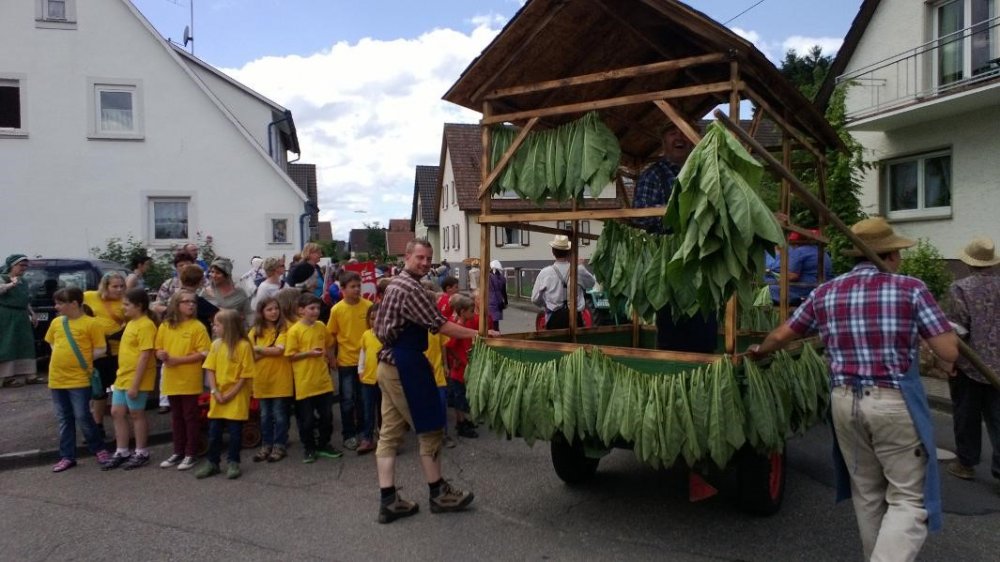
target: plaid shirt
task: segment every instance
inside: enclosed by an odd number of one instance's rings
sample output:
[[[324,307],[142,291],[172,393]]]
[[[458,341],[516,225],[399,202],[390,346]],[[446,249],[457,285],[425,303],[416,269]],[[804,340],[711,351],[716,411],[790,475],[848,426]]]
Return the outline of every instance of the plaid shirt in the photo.
[[[879,272],[873,264],[863,261],[850,272],[818,287],[795,312],[787,325],[800,336],[817,330],[825,345],[830,366],[832,386],[856,384],[898,389],[900,380],[909,369],[918,351],[918,335],[929,338],[951,331],[949,322],[924,284],[916,278]]]
[[[641,173],[636,186],[633,204],[633,208],[641,208],[665,206],[670,198],[672,187],[681,168],[664,159],[660,159],[649,166]],[[638,218],[633,221],[636,226],[654,234],[664,233],[663,221],[661,217]]]
[[[396,276],[386,289],[374,321],[374,333],[384,346],[378,356],[379,360],[394,365],[391,348],[408,323],[418,324],[435,334],[448,321],[438,309],[430,293],[422,287],[418,278],[405,269],[400,275]]]

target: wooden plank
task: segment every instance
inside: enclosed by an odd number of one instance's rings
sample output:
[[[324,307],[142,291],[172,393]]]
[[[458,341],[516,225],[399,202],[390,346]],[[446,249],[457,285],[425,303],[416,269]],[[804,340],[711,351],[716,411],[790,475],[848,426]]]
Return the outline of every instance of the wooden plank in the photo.
[[[792,224],[785,224],[781,226],[785,230],[798,233],[799,235],[814,241],[824,244],[829,244],[829,239],[822,235],[814,234],[811,230]]]
[[[572,232],[562,229],[523,222],[501,223],[493,226],[503,226],[547,234],[555,235],[560,234],[571,236],[571,240],[579,239],[598,240],[600,235],[588,233],[579,232],[575,234],[576,238],[572,238]]]
[[[826,157],[800,132],[777,112],[760,96],[751,87],[745,86],[742,89],[746,92],[747,96],[759,107],[765,110],[770,118],[781,128],[790,135],[817,158],[826,163]]]
[[[482,199],[492,185],[504,171],[516,152],[524,142],[532,129],[539,121],[539,117],[533,117],[527,123],[519,132],[510,146],[497,164],[496,168],[492,169],[484,180],[478,192],[478,198]],[[490,156],[484,149],[483,156],[483,162],[487,161]]]
[[[492,227],[486,226],[480,226],[480,275],[479,308],[480,312],[478,329],[480,336],[486,336],[490,327],[488,323],[488,307],[491,241]],[[490,172],[490,160],[492,133],[490,126],[482,125],[481,132],[482,153],[481,158],[481,175],[485,184]],[[491,207],[491,197],[480,198],[481,215],[489,215]],[[483,113],[484,117],[491,115],[493,110],[491,102],[483,102]]]
[[[716,53],[683,58],[624,68],[569,77],[530,84],[497,89],[486,95],[485,99],[489,100],[586,84],[648,75],[677,70],[700,65],[725,62],[729,57],[723,53]]]
[[[483,118],[480,124],[487,125],[516,121],[533,117],[545,117],[575,113],[584,113],[595,110],[649,102],[660,99],[672,99],[724,92],[731,90],[731,85],[728,81],[671,89],[639,94],[634,94],[606,99],[555,106],[495,115]]]
[[[688,139],[692,144],[697,145],[701,140],[701,136],[670,103],[664,100],[654,100],[654,103],[668,118]]]
[[[667,207],[647,207],[645,208],[613,209],[588,209],[576,211],[565,211],[543,212],[532,211],[520,213],[501,213],[478,216],[477,221],[481,224],[496,224],[522,222],[572,220],[576,219],[591,220],[605,220],[663,216]]]
[[[717,361],[722,357],[718,355],[660,350],[635,349],[635,348],[611,346],[601,346],[586,344],[554,342],[497,337],[484,340],[485,344],[491,347],[571,353],[581,348],[591,349],[596,348],[606,355],[612,357],[631,358],[652,360],[710,364]]]

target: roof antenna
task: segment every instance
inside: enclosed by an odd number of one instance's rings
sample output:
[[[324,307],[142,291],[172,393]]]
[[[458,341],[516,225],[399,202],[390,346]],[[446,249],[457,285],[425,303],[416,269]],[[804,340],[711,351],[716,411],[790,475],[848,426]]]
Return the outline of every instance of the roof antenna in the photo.
[[[194,0],[189,0],[190,10],[190,25],[185,27],[183,34],[183,46],[187,47],[190,42],[191,46],[191,54],[194,55]]]

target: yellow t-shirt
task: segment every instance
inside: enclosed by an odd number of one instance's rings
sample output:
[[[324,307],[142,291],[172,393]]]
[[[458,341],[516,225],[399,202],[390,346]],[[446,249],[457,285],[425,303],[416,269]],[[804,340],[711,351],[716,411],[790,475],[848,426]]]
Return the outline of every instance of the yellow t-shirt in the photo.
[[[166,322],[160,325],[156,336],[155,349],[165,351],[172,357],[182,357],[197,352],[208,353],[211,343],[207,331],[202,323],[196,319],[191,319],[179,323],[176,327],[172,327]],[[164,365],[162,368],[161,393],[168,396],[202,394],[204,383],[201,361],[171,366]]]
[[[239,341],[231,355],[229,349],[220,338],[213,342],[211,349],[202,366],[207,370],[214,371],[216,380],[216,386],[220,393],[225,394],[235,386],[240,379],[247,379],[238,393],[231,400],[224,404],[219,404],[213,394],[211,398],[208,416],[211,419],[222,419],[244,421],[249,418],[249,407],[255,370],[253,349],[249,341],[243,340]]]
[[[150,356],[143,372],[140,376],[139,390],[145,392],[152,391],[155,383],[156,361],[154,354],[157,326],[145,315],[138,319],[129,321],[122,337],[119,353],[119,367],[114,385],[114,389],[127,391],[133,382],[141,353],[145,351],[151,351]]]
[[[295,388],[295,399],[299,400],[334,391],[334,386],[325,355],[318,357],[312,357],[291,362]],[[310,351],[318,348],[326,350],[333,344],[333,337],[322,323],[317,321],[310,326],[298,321],[289,329],[286,339],[285,355],[289,357],[299,353]]]
[[[118,332],[122,329],[125,324],[125,319],[122,299],[115,301],[106,301],[102,300],[98,291],[86,291],[84,294],[84,304],[89,306],[93,310],[94,316],[99,322],[106,336],[109,336]],[[119,355],[119,350],[120,342],[116,340],[109,340],[111,355]]]
[[[292,369],[290,360],[283,355],[281,356],[263,356],[255,360],[255,375],[253,383],[253,396],[257,399],[290,397],[294,395]],[[250,330],[249,339],[253,347],[278,347],[285,348],[287,341],[287,331],[283,330],[276,337],[274,328],[265,328],[258,337],[255,328]]]
[[[69,321],[69,328],[75,342],[86,362],[87,369],[82,368],[66,336],[62,315],[56,318],[50,323],[44,339],[49,343],[52,349],[49,367],[48,387],[52,389],[73,389],[90,387],[91,374],[93,370],[93,349],[106,347],[105,335],[101,324],[94,318],[85,315]]]
[[[367,330],[367,313],[373,303],[361,297],[358,303],[352,305],[342,300],[332,307],[327,325],[328,330],[335,338],[337,346],[337,365],[351,367],[358,365],[362,334]]]
[[[372,385],[377,384],[378,353],[383,347],[381,342],[375,335],[373,329],[367,329],[362,336],[362,349],[365,359],[364,369],[360,376],[360,381],[364,384]]]
[[[445,387],[447,384],[445,375],[446,375],[444,363],[444,345],[447,341],[447,337],[439,333],[435,334],[428,333],[428,348],[424,353],[433,368],[435,381],[438,387]]]

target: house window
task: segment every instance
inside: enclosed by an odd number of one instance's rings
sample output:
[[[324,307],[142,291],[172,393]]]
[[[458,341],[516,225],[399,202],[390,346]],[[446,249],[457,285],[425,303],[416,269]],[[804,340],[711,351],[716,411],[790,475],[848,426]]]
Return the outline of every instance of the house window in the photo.
[[[495,227],[495,245],[498,247],[525,247],[529,246],[529,231],[508,227]]]
[[[25,81],[23,75],[5,74],[0,74],[0,137],[21,137],[26,136],[26,96]]]
[[[1000,22],[996,21],[998,0],[951,0],[935,5],[935,37],[938,41],[936,67],[937,85],[944,86],[987,73],[1000,73],[1000,42],[998,36]]]
[[[951,213],[952,189],[952,168],[950,152],[945,151],[887,161],[883,166],[887,218],[892,219],[929,218],[949,217]]]
[[[90,138],[107,139],[124,139],[139,140],[143,138],[143,125],[141,84],[137,82],[115,82],[90,79],[90,93],[92,101],[91,129]]]
[[[442,239],[443,249],[448,251],[450,248],[450,227],[445,227]]]
[[[451,185],[451,195],[452,199],[451,203],[454,205],[457,204],[457,188],[454,182]]]
[[[191,201],[189,197],[159,197],[149,199],[149,209],[150,239],[154,242],[166,242],[185,241],[189,240]]]
[[[441,207],[444,211],[448,208],[449,194],[450,189],[448,184],[445,184],[442,188],[441,193],[442,197],[441,198]]]
[[[35,13],[36,27],[40,28],[61,29],[76,29],[76,0],[35,0]]]
[[[590,224],[589,220],[582,220],[578,222],[578,233],[583,234],[590,234]],[[557,221],[557,229],[564,230],[568,232],[572,230],[572,221]],[[581,246],[589,246],[591,242],[591,239],[581,238],[580,243]]]
[[[455,250],[460,249],[460,226],[456,224],[453,228],[453,243],[452,245]]]
[[[292,217],[281,215],[268,215],[266,218],[267,233],[266,242],[270,245],[287,245],[291,244],[291,233]]]

